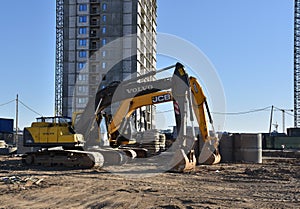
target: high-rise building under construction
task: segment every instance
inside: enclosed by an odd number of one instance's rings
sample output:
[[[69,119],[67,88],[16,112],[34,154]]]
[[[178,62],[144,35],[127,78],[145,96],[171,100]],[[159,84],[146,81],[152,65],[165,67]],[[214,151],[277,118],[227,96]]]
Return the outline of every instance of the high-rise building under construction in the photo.
[[[109,81],[123,80],[133,75],[140,75],[156,68],[156,0],[57,0],[57,33],[56,64],[56,91],[55,99],[56,111],[60,111],[62,115],[71,116],[74,111],[84,110],[88,100],[94,98],[99,85],[103,78]],[[146,107],[149,109],[140,114],[140,118],[147,128],[152,128],[151,111],[151,107]],[[135,34],[130,38],[120,39],[120,38],[129,36]],[[110,46],[115,40],[119,40],[117,43]],[[144,118],[141,119],[142,114]]]

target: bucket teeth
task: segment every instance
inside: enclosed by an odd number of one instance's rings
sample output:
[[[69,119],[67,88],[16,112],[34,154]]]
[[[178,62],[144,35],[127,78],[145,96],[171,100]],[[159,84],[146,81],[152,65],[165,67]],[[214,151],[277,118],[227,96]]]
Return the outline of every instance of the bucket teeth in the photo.
[[[172,172],[187,172],[192,171],[195,169],[196,165],[196,159],[193,149],[187,156],[185,153],[183,149],[180,149],[175,152],[171,162],[171,167],[173,167],[169,170]]]

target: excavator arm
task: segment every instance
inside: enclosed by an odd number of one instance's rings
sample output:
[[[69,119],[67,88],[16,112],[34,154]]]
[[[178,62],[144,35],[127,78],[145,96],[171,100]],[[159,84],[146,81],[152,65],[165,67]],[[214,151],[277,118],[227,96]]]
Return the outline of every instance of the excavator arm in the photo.
[[[207,103],[206,98],[201,87],[196,78],[192,77],[190,77],[190,85],[192,93],[192,105],[199,127],[202,139],[205,141],[208,139],[208,129],[206,120],[206,116],[204,108],[204,106],[208,107]],[[210,115],[209,110],[207,111],[210,118],[210,122],[212,123],[212,121]]]
[[[191,77],[189,78],[190,82],[190,87],[192,94],[192,104],[195,115],[199,126],[201,137],[204,142],[203,149],[202,147],[201,153],[198,160],[200,163],[209,164],[215,164],[220,162],[221,158],[218,148],[219,144],[219,139],[215,136],[209,136],[208,132],[207,121],[205,112],[204,108],[206,108],[207,114],[208,115],[210,124],[213,126],[213,121],[210,113],[208,104],[207,103],[206,97],[199,83],[195,77]]]

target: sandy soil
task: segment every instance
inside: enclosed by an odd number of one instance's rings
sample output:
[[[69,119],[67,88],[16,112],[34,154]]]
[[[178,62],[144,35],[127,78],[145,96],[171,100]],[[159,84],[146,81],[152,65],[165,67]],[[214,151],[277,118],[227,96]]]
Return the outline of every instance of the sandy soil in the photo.
[[[167,209],[188,208],[300,208],[300,159],[266,162],[262,164],[220,164],[212,166],[198,166],[195,172],[182,174],[169,172],[161,173],[154,173],[148,177],[141,175],[128,177],[127,175],[111,173],[101,169],[82,169],[65,170],[54,168],[32,167],[26,167],[21,164],[18,157],[1,157],[0,159],[0,208],[163,208]]]

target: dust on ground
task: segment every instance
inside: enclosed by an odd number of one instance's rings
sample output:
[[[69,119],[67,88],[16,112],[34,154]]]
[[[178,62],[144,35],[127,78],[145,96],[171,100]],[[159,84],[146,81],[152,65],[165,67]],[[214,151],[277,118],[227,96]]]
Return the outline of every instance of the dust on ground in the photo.
[[[34,166],[30,167],[22,165],[19,157],[1,157],[0,158],[0,208],[118,208],[154,208],[171,209],[184,208],[188,209],[195,208],[300,208],[300,159],[280,160],[273,160],[259,164],[221,164],[209,166],[198,166],[195,171],[183,174],[166,172],[154,174],[147,177],[128,178],[120,174],[111,173],[101,169],[62,169]]]

